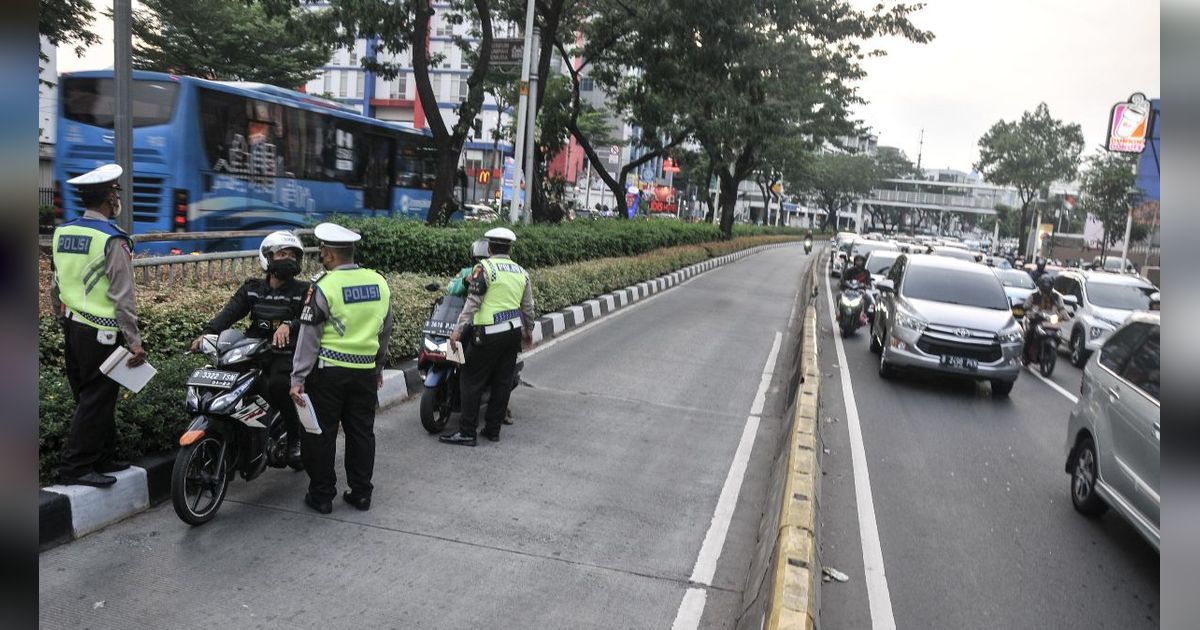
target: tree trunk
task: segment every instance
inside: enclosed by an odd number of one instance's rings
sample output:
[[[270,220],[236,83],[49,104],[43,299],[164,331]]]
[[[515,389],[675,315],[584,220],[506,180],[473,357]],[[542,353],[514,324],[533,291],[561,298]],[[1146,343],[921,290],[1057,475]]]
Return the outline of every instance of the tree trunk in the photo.
[[[1022,203],[1020,215],[1021,219],[1018,231],[1018,257],[1025,259],[1027,251],[1027,238],[1029,230],[1028,219],[1029,221],[1029,208],[1031,204],[1032,197],[1028,200],[1022,198]]]
[[[720,186],[719,200],[721,212],[719,228],[723,240],[728,240],[732,238],[732,229],[734,222],[737,198],[740,181],[734,178],[724,166],[718,170],[718,178]]]
[[[707,173],[704,182],[704,197],[707,210],[704,220],[706,224],[713,224],[715,216],[715,205],[709,190],[709,186],[714,173],[714,163],[710,157],[708,164]]]

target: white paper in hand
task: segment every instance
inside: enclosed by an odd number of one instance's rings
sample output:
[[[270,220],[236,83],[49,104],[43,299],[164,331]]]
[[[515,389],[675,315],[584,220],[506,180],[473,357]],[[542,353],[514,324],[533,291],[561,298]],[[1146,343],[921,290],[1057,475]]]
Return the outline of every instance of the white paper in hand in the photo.
[[[321,434],[322,431],[317,419],[314,406],[309,395],[306,393],[301,395],[304,402],[304,407],[294,403],[299,418],[306,432],[314,434]]]
[[[450,341],[448,345],[448,350],[445,358],[449,361],[460,365],[465,363],[465,355],[464,350],[460,342]]]
[[[124,347],[118,346],[100,366],[100,371],[113,380],[135,393],[140,392],[157,371],[148,361],[136,367],[128,367],[127,361],[133,354]]]

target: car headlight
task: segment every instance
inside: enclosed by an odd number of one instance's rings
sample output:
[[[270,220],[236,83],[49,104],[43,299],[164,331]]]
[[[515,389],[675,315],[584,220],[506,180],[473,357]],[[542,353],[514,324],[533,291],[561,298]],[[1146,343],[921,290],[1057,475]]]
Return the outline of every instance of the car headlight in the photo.
[[[1005,344],[1019,343],[1023,341],[1023,334],[1020,327],[1013,327],[1013,328],[1002,331],[997,335],[1000,341]]]
[[[926,328],[927,324],[928,323],[914,316],[903,313],[898,313],[896,317],[896,324],[901,327],[920,333]]]

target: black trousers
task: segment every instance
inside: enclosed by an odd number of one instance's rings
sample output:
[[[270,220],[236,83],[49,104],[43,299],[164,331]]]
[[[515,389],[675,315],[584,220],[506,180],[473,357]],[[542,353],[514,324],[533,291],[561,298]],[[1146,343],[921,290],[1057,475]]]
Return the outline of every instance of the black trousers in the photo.
[[[289,438],[289,442],[300,437],[303,431],[294,404],[289,394],[291,373],[293,362],[293,353],[277,353],[272,358],[270,364],[266,367],[267,373],[264,390],[262,394],[272,407],[280,412]]]
[[[118,333],[116,344],[107,346],[98,341],[96,328],[71,320],[64,320],[64,328],[66,373],[76,405],[59,473],[63,478],[74,478],[92,471],[97,464],[113,459],[116,440],[115,420],[114,416],[119,390],[117,383],[100,372],[100,366],[117,347],[124,344],[123,334]]]
[[[463,435],[475,435],[478,425],[478,419],[482,394],[487,389],[489,393],[484,432],[498,436],[509,401],[517,358],[521,348],[522,334],[520,327],[497,335],[487,336],[482,345],[474,344],[465,349],[466,358],[461,375],[460,386],[462,409],[459,430]]]
[[[338,367],[325,367],[314,370],[306,382],[305,392],[310,395],[322,433],[318,435],[302,431],[302,460],[310,478],[309,493],[318,501],[330,501],[337,495],[335,466],[336,440],[339,424],[345,434],[345,469],[349,488],[358,495],[370,497],[373,489],[372,480],[375,452],[375,437],[373,429],[377,399],[376,370]]]

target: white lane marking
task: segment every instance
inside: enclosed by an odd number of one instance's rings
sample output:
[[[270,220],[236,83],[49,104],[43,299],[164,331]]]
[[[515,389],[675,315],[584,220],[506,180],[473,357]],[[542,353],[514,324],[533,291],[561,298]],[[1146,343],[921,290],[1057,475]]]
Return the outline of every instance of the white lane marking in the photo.
[[[699,627],[706,603],[706,590],[698,588],[688,588],[681,603],[671,630],[694,630]]]
[[[690,580],[696,584],[711,585],[733,515],[755,439],[763,403],[756,398],[752,414],[748,417],[740,440],[719,497],[711,523],[702,545]],[[770,383],[782,338],[782,332],[776,332],[773,345],[760,379],[762,383]]]
[[[1031,374],[1039,379],[1064,396],[1074,404],[1078,403],[1078,397],[1072,394],[1058,384],[1043,376],[1033,368],[1031,367],[1027,368]]]
[[[767,366],[760,378],[760,383],[755,397],[752,404],[751,415],[761,415],[765,404],[765,398],[771,382],[779,350],[781,346],[782,334],[777,332],[770,352],[767,359]]]
[[[844,348],[837,327],[833,297],[828,273],[826,273],[826,293],[838,361],[850,440],[857,510],[864,564],[864,578],[866,583],[873,630],[894,630],[896,626],[889,591],[875,512],[864,443]]]

